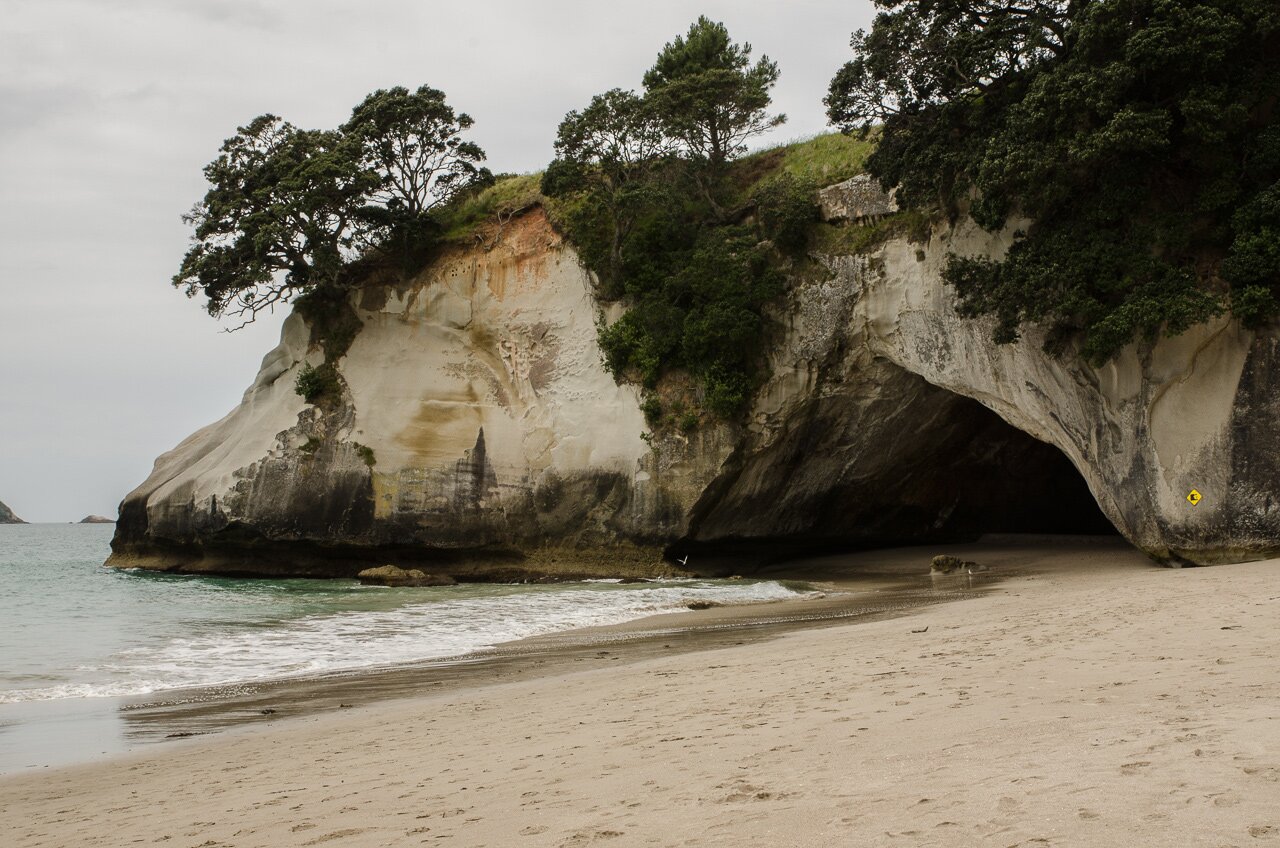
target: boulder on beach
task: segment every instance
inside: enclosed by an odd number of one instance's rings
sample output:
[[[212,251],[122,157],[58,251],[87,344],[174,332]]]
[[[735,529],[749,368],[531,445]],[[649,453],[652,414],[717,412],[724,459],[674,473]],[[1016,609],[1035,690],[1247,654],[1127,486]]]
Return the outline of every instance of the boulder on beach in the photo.
[[[938,555],[932,559],[930,571],[933,574],[950,574],[956,572],[974,572],[987,571],[988,567],[977,563],[973,561],[963,560],[951,555]]]
[[[456,581],[447,575],[428,574],[418,569],[404,569],[394,565],[386,565],[378,567],[366,569],[358,573],[357,578],[362,584],[395,587],[420,587],[453,585]]]

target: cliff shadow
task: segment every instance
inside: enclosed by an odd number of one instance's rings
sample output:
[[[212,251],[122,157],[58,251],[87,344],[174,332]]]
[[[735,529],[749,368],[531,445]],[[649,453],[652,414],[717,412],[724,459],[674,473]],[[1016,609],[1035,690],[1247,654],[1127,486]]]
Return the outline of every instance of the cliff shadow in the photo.
[[[766,447],[741,449],[695,507],[688,534],[667,550],[675,559],[688,555],[710,574],[737,573],[787,559],[870,548],[974,540],[984,534],[1118,535],[1078,471],[1060,450],[1012,426],[978,402],[942,389],[890,364],[879,361],[873,383],[869,378],[843,392],[810,401]]]

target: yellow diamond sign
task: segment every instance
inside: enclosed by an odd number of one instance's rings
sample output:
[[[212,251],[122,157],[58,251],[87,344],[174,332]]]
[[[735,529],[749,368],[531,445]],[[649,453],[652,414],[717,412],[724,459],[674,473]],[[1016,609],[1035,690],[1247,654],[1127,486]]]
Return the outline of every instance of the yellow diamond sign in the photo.
[[[1202,499],[1201,493],[1196,489],[1192,489],[1186,497],[1186,500],[1193,506],[1197,505]]]

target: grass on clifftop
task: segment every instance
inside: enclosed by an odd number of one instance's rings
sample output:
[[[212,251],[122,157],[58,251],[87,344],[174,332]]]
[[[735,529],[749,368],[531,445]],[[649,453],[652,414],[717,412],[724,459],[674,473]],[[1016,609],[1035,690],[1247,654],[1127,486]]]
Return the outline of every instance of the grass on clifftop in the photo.
[[[863,164],[874,147],[874,140],[861,140],[835,131],[792,141],[752,153],[732,163],[730,167],[730,177],[742,198],[748,198],[761,184],[774,177],[786,175],[818,188],[843,181],[863,171]],[[442,240],[451,243],[465,242],[471,239],[479,226],[538,204],[546,208],[555,221],[560,203],[541,194],[540,187],[543,171],[533,173],[498,175],[492,184],[476,193],[464,197],[438,212]]]
[[[442,230],[442,240],[454,243],[470,239],[478,227],[485,223],[505,217],[537,204],[544,204],[548,201],[540,192],[542,172],[520,175],[499,175],[492,184],[475,194],[467,196],[439,212],[438,220]]]
[[[752,153],[733,164],[734,171],[742,173],[750,178],[747,193],[766,178],[784,174],[813,185],[818,188],[844,181],[862,172],[865,160],[874,148],[874,141],[870,139],[863,140],[836,132],[831,132],[793,141]]]

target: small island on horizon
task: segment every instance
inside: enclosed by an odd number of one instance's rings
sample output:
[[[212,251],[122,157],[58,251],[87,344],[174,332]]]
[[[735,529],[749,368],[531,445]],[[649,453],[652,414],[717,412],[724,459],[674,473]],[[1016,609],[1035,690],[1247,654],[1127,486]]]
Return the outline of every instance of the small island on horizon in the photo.
[[[92,514],[80,520],[78,523],[83,524],[112,524],[116,523],[114,519],[102,515]]]
[[[23,524],[27,523],[16,515],[4,502],[0,501],[0,524]]]

